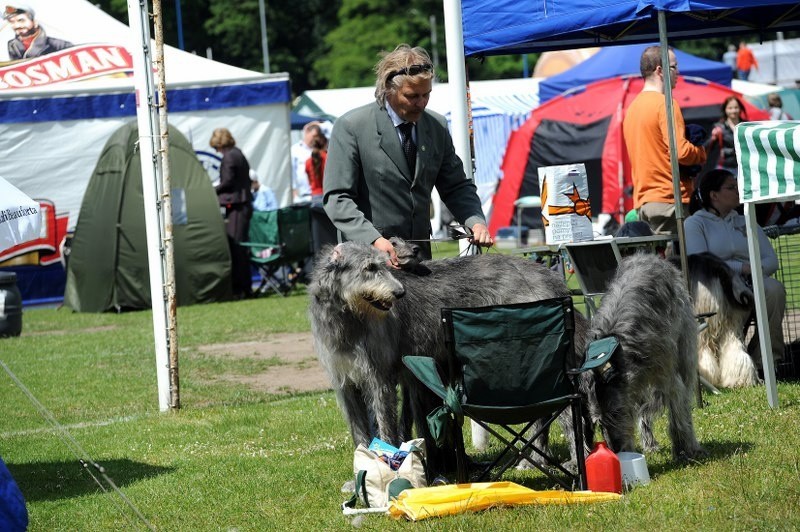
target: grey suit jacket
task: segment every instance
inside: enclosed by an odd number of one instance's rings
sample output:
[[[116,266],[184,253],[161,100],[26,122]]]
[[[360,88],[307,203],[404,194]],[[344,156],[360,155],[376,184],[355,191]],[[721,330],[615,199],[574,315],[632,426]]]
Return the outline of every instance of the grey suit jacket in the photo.
[[[407,240],[426,240],[430,238],[430,196],[434,186],[455,218],[469,227],[485,222],[475,185],[466,179],[461,161],[456,154],[444,118],[427,110],[417,123],[417,158],[415,176],[412,180],[397,132],[385,108],[375,102],[346,113],[336,121],[332,132],[323,182],[325,211],[339,231],[339,239],[371,243],[380,237],[398,236]],[[429,244],[421,243],[425,255],[430,257]]]

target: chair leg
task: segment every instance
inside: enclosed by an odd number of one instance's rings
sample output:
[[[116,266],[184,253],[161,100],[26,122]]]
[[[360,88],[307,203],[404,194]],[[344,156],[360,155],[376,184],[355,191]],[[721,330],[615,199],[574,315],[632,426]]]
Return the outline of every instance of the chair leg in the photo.
[[[587,475],[586,473],[584,449],[584,430],[581,399],[579,398],[572,403],[571,407],[573,422],[573,428],[575,444],[575,453],[578,471],[578,481],[580,490],[584,490],[588,489]]]
[[[463,426],[456,426],[453,434],[454,440],[454,444],[456,455],[457,477],[457,483],[464,483],[468,482],[468,472],[466,462],[466,455],[463,434]]]

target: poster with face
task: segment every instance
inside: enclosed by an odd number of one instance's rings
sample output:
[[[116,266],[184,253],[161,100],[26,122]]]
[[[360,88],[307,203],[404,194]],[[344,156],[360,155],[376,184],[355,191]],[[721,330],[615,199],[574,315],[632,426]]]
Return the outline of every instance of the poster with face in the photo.
[[[81,42],[81,36],[74,24],[66,24],[62,5],[40,1],[28,4],[12,3],[0,3],[0,13],[2,17],[0,24],[0,94],[5,90],[22,90],[107,76],[124,77],[132,75],[132,60],[128,51],[115,40],[107,42]]]

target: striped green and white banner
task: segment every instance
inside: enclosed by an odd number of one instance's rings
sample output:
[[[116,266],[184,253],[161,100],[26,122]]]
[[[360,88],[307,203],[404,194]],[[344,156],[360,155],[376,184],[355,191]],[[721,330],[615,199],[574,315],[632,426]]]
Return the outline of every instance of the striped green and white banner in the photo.
[[[800,198],[800,121],[741,122],[735,129],[735,148],[738,158],[739,179],[738,183],[741,202],[757,202],[776,199],[787,200]]]

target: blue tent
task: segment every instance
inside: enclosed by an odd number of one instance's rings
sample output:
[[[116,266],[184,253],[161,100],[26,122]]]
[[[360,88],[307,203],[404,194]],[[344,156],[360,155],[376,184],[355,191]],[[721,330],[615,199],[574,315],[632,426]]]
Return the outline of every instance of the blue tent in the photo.
[[[639,62],[643,50],[652,44],[645,43],[605,48],[569,70],[539,82],[539,100],[543,103],[571,88],[586,85],[595,81],[619,76],[639,73]],[[726,86],[731,87],[732,69],[724,63],[705,59],[674,49],[681,75],[699,77]]]
[[[517,0],[461,0],[465,56],[503,55],[597,46],[651,42],[659,41],[656,10],[668,12],[666,27],[670,41],[710,36],[738,39],[743,35],[800,29],[800,11],[795,0],[552,0],[537,2],[521,2]]]

